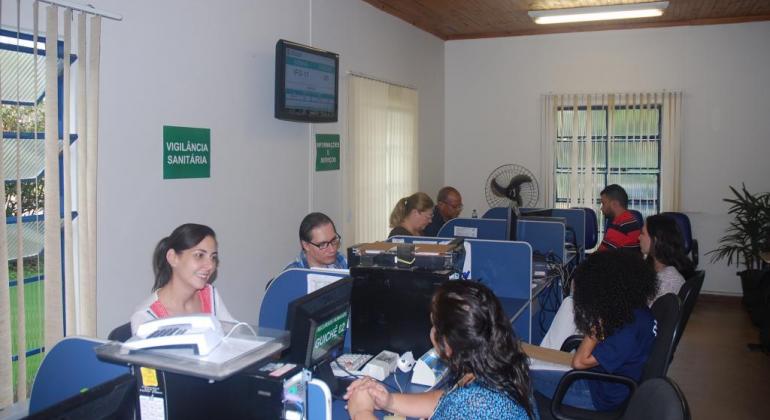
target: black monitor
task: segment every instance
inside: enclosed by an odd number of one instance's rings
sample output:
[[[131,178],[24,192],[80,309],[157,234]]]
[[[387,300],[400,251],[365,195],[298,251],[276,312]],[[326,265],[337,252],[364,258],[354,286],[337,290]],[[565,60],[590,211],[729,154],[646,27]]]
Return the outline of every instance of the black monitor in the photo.
[[[55,419],[59,420],[104,419],[126,420],[134,419],[137,400],[137,386],[135,377],[127,373],[118,377],[95,386],[83,390],[78,394],[46,408],[30,414],[27,419]]]
[[[339,58],[338,54],[284,40],[279,40],[276,45],[275,90],[275,117],[282,120],[319,123],[324,122],[336,122],[338,118],[338,100]]]
[[[316,376],[325,381],[332,391],[336,393],[336,382],[329,363],[342,353],[350,314],[350,302],[352,282],[351,278],[344,278],[291,302],[288,307],[286,328],[291,331],[290,338],[289,361],[300,364],[314,371]]]
[[[377,267],[358,267],[350,268],[353,285],[351,300],[351,349],[353,353],[377,354],[383,350],[390,350],[400,354],[411,350],[416,358],[432,347],[429,336],[431,328],[430,309],[432,297],[437,287],[449,279],[450,271],[433,272],[416,269],[404,269]]]
[[[529,209],[521,212],[521,216],[528,217],[553,217],[553,209]]]

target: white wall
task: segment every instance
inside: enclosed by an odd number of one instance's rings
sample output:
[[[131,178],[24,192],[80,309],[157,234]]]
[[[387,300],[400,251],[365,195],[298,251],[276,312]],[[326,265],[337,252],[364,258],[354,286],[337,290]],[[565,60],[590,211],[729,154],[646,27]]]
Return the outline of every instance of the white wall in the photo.
[[[744,183],[754,192],[770,190],[769,137],[770,81],[767,76],[770,62],[770,21],[744,24],[596,32],[447,42],[445,52],[445,134],[445,182],[460,188],[467,208],[486,209],[484,181],[491,170],[503,163],[519,163],[540,174],[540,107],[542,94],[550,93],[658,91],[664,89],[684,91],[684,130],[682,167],[683,211],[690,214],[701,249],[701,267],[707,270],[704,292],[741,293],[735,267],[709,263],[703,253],[714,248],[728,223],[725,204],[720,200],[729,194],[728,186]]]
[[[341,173],[314,174],[312,133],[340,133],[345,147],[345,102],[340,109],[341,121],[336,124],[313,125],[280,121],[273,118],[274,48],[279,37],[340,53],[344,73],[349,68],[418,87],[422,106],[436,109],[421,116],[421,137],[425,139],[426,154],[438,156],[426,164],[421,184],[436,189],[443,177],[443,42],[357,0],[171,1],[134,1],[96,0],[93,5],[124,15],[123,22],[103,22],[100,141],[98,183],[98,334],[103,337],[114,327],[127,321],[136,304],[148,294],[152,285],[151,255],[156,242],[179,224],[192,221],[210,225],[217,231],[222,262],[217,283],[232,314],[241,319],[255,323],[265,283],[298,253],[297,230],[300,219],[310,210],[328,211],[335,218],[341,218]],[[162,180],[162,130],[163,124],[211,128],[211,177],[207,179]]]

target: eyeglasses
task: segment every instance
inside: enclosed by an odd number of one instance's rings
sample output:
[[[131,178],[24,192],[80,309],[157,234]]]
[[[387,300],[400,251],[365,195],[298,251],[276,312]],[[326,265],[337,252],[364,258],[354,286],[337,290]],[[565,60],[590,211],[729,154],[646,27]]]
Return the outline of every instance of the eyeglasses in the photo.
[[[463,207],[464,207],[462,203],[457,205],[450,204],[449,202],[445,201],[440,201],[455,210],[457,210],[462,211]]]
[[[335,238],[329,241],[322,242],[317,244],[310,241],[306,241],[310,244],[313,245],[319,249],[324,250],[331,246],[335,248],[339,247],[341,240],[341,236],[338,234],[336,234]]]

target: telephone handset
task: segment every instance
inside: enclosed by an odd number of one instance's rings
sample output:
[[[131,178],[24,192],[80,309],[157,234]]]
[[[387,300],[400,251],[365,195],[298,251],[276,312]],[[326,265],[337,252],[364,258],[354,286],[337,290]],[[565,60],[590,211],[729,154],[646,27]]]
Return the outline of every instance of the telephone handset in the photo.
[[[154,348],[192,348],[196,354],[203,356],[208,354],[221,343],[224,333],[221,323],[216,317],[210,314],[191,315],[170,317],[149,321],[139,326],[135,336],[126,341],[123,345],[129,349],[134,350]]]

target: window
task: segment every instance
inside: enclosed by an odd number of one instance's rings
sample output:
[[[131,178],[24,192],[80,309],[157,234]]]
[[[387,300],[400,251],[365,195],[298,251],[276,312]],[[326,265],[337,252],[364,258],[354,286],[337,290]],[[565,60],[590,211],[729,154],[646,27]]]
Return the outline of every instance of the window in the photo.
[[[2,102],[0,109],[3,125],[3,147],[6,219],[9,281],[14,389],[18,378],[18,362],[20,351],[24,351],[26,356],[26,382],[28,392],[44,355],[44,274],[44,217],[45,153],[44,136],[45,104],[45,55],[39,54],[37,61],[37,81],[35,77],[35,66],[32,35],[21,34],[18,47],[16,41],[16,32],[0,31],[0,69],[2,76]],[[23,288],[25,341],[26,349],[18,349],[18,293]],[[17,270],[20,261],[23,272],[20,279]],[[38,40],[40,50],[44,48],[44,38]],[[18,214],[22,216],[22,230],[19,229]],[[62,121],[61,113],[58,118],[60,130]],[[27,396],[16,396],[21,400]],[[17,247],[21,240],[22,248]],[[60,90],[62,82],[59,76]]]
[[[385,239],[389,231],[389,215],[398,200],[417,191],[417,178],[418,146],[417,141],[418,123],[417,118],[418,96],[416,90],[358,76],[350,76],[350,84],[348,129],[349,137],[346,164],[348,171],[346,175],[347,185],[346,203],[351,217],[345,222],[345,238],[350,243],[370,242]]]
[[[555,205],[561,209],[575,205],[595,208],[599,206],[599,193],[606,185],[619,184],[625,188],[629,196],[629,207],[640,211],[645,216],[660,213],[661,156],[661,104],[634,105],[614,105],[610,113],[608,105],[591,106],[589,113],[587,106],[561,106],[557,108],[556,124]],[[575,182],[570,178],[574,172],[580,176],[591,175],[593,181],[590,187],[593,191],[572,193],[574,188],[586,188],[585,183]],[[576,203],[571,197],[584,197]]]

